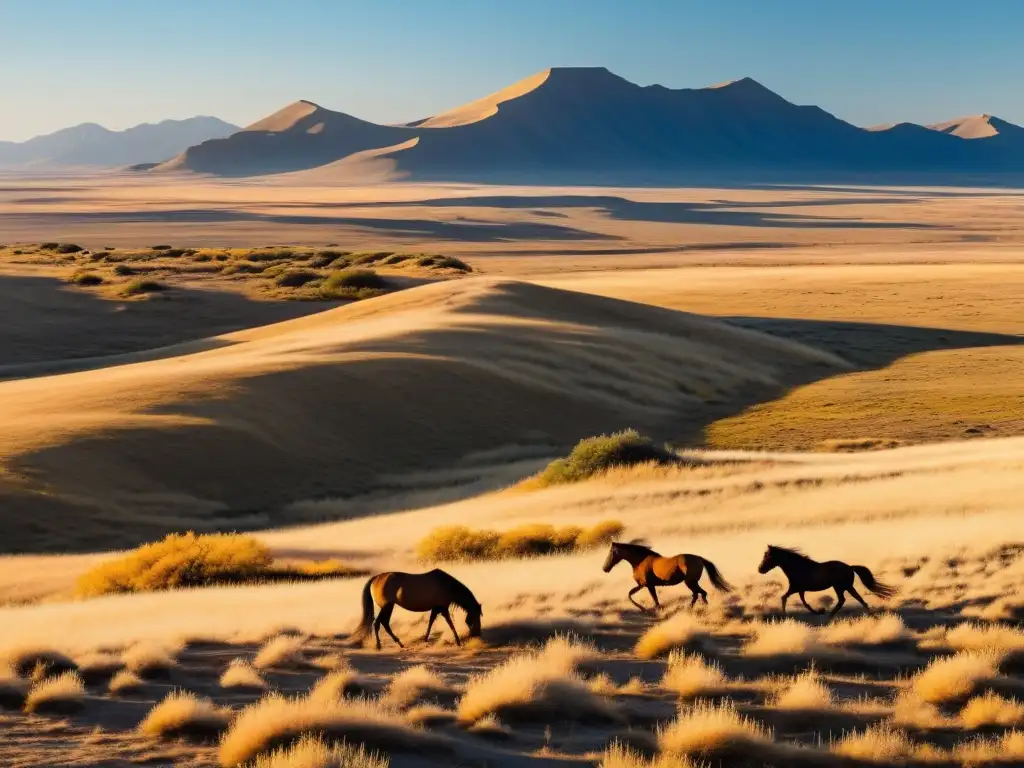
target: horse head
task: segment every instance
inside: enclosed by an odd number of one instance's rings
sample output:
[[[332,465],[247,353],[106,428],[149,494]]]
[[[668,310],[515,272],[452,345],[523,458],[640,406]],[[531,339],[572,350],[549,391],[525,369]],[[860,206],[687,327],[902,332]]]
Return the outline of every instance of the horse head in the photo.
[[[469,610],[466,614],[466,623],[469,630],[469,637],[480,637],[482,625],[482,605],[477,603],[475,610]]]
[[[623,559],[623,557],[618,543],[612,542],[610,548],[608,555],[603,566],[603,571],[606,573],[610,572],[615,565]]]
[[[758,572],[762,575],[767,573],[778,565],[773,548],[769,545],[765,551],[763,558],[758,568]]]

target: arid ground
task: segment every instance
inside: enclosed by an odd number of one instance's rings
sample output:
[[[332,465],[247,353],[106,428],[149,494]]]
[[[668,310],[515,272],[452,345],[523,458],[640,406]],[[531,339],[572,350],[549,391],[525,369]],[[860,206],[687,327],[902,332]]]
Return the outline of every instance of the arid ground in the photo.
[[[112,174],[0,179],[0,546],[0,764],[13,766],[242,765],[307,731],[366,745],[396,765],[811,765],[1024,764],[1024,597],[1024,195],[1018,189],[754,186],[708,189],[488,188],[463,185],[312,186],[289,180],[252,182],[142,181]],[[176,531],[246,530],[290,562],[337,559],[363,570],[426,570],[415,545],[444,524],[501,530],[528,523],[591,526],[612,519],[662,553],[695,552],[713,561],[737,588],[690,612],[686,587],[662,589],[663,613],[641,613],[625,597],[634,583],[626,564],[602,574],[605,551],[446,565],[483,603],[483,637],[456,649],[442,620],[425,643],[426,616],[396,611],[394,627],[408,648],[351,647],[362,578],[75,598],[77,577],[119,551]],[[792,599],[782,620],[780,572],[756,572],[766,544],[798,547],[814,558],[862,564],[899,590],[889,601],[867,594],[871,616],[850,600],[831,624]],[[583,438],[632,426],[690,459],[680,467],[625,467],[581,482],[545,488],[518,484]],[[326,292],[334,258],[377,270],[386,295]],[[146,721],[147,713],[176,690],[210,700],[171,700]],[[833,593],[808,594],[811,606],[830,606]],[[435,254],[464,261],[472,270],[443,266]],[[332,765],[293,757],[292,768]]]

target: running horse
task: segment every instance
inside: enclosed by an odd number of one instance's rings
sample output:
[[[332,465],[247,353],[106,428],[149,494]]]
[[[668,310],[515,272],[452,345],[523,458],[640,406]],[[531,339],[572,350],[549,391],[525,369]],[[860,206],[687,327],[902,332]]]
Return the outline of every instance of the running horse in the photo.
[[[403,644],[390,627],[390,620],[396,605],[413,612],[430,612],[424,641],[428,640],[435,619],[440,615],[445,619],[453,634],[457,645],[462,644],[450,614],[450,606],[459,606],[465,613],[470,637],[480,637],[482,607],[468,587],[443,570],[435,569],[429,572],[416,574],[397,572],[387,572],[376,575],[367,581],[362,592],[362,619],[351,639],[362,642],[373,630],[375,636],[377,650],[381,650],[380,631],[381,625],[395,642],[404,649]],[[374,618],[374,604],[381,609]]]
[[[657,609],[662,608],[655,588],[661,586],[670,586],[685,583],[693,593],[691,609],[700,598],[707,605],[707,592],[700,586],[699,581],[705,569],[715,588],[727,593],[733,588],[723,577],[712,562],[698,555],[686,554],[664,557],[637,541],[627,542],[613,542],[603,567],[604,572],[608,573],[621,561],[627,561],[633,568],[633,576],[637,584],[628,594],[630,601],[644,612],[649,610],[633,599],[634,594],[646,587],[650,594]]]
[[[849,565],[841,561],[818,562],[803,554],[799,549],[768,545],[758,569],[759,573],[764,574],[778,566],[786,576],[789,582],[788,588],[781,598],[782,612],[786,614],[786,602],[791,595],[797,594],[807,610],[817,615],[824,612],[813,608],[806,602],[805,593],[834,589],[838,600],[828,617],[833,617],[845,604],[845,591],[870,611],[869,606],[854,587],[855,576],[859,576],[865,587],[874,594],[886,599],[896,595],[897,589],[878,581],[867,567],[859,565]]]

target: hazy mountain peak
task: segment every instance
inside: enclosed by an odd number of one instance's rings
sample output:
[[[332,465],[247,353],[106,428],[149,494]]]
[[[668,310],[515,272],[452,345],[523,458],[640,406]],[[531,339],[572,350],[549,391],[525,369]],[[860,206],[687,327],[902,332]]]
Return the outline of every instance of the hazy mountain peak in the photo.
[[[1024,128],[1021,127],[990,114],[982,114],[958,118],[948,121],[930,125],[930,129],[965,139],[972,139],[989,138],[999,135],[1013,134],[1018,135],[1024,135]]]

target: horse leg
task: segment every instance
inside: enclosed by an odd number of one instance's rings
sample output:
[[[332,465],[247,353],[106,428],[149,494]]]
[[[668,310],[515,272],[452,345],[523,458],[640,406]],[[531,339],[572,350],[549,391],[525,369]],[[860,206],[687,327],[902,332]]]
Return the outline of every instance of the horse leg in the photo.
[[[391,637],[399,646],[401,648],[405,648],[401,641],[393,631],[390,626],[390,619],[396,604],[390,603],[382,609],[378,619],[381,625]]]
[[[686,585],[691,589],[692,595],[691,605],[690,608],[693,608],[702,595],[705,595],[704,600],[706,604],[706,594],[702,588],[700,587],[698,582],[686,581]]]
[[[440,611],[441,614],[446,621],[454,636],[457,646],[461,646],[461,642],[453,622],[448,608],[446,607]]]
[[[655,587],[652,585],[648,585],[647,588],[656,606],[656,610],[660,610],[662,606],[660,604],[656,591]]]
[[[817,615],[822,613],[822,611],[811,607],[806,600],[805,593],[801,591],[799,594],[799,597],[802,603],[808,611],[812,613]]]
[[[380,637],[380,629],[385,609],[381,609],[373,623],[373,627],[376,643],[376,647],[378,651],[382,648]]]
[[[632,596],[642,589],[643,589],[643,585],[638,585],[629,591],[628,596],[629,600],[635,605],[642,611],[646,613],[649,610],[637,602]]]
[[[829,615],[830,619],[835,616],[845,603],[845,599],[844,590],[838,586],[835,586],[834,589],[837,595],[837,602]]]
[[[795,590],[790,589],[782,596],[781,601],[782,613],[786,615],[786,605],[789,597],[793,594],[795,594]]]
[[[856,600],[862,604],[867,611],[871,610],[869,606],[862,597],[856,590],[852,585],[847,590]]]
[[[427,626],[426,631],[424,638],[424,642],[428,641],[433,624],[439,612],[436,608],[431,611]]]

